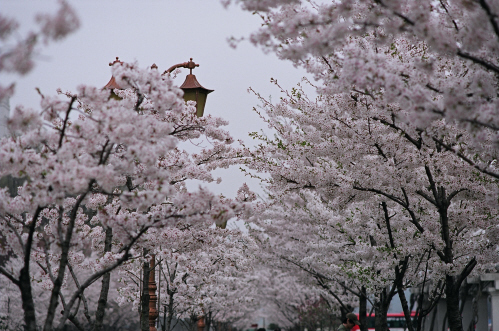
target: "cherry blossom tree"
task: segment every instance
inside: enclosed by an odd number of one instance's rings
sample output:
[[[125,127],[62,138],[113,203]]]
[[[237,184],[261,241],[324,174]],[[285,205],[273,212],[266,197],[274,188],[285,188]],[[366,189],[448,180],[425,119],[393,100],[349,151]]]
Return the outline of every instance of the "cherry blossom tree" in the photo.
[[[441,147],[451,151],[478,170],[496,178],[499,174],[496,168],[497,146],[497,75],[499,68],[495,58],[499,45],[499,31],[497,17],[499,6],[496,0],[464,1],[387,1],[369,0],[321,2],[268,0],[240,0],[243,9],[259,12],[263,19],[263,24],[249,39],[254,43],[260,45],[267,51],[275,51],[280,58],[292,61],[295,65],[304,67],[324,84],[325,89],[339,91],[357,91],[373,96],[372,101],[381,104],[396,103],[408,111],[405,121],[409,121],[421,128],[426,128],[434,121],[443,118],[451,122],[455,122],[470,133],[471,140],[465,141],[456,136],[451,140],[444,141],[438,132],[432,137]],[[466,148],[470,147],[482,150],[479,158]],[[384,91],[383,98],[377,97],[379,91]]]
[[[319,298],[304,300],[315,305],[320,301],[328,305],[331,314],[338,316],[343,316],[360,305],[361,309],[360,314],[365,313],[368,296],[364,287],[364,283],[349,275],[355,274],[352,265],[345,265],[345,259],[353,259],[355,255],[341,248],[348,243],[348,236],[344,236],[336,231],[328,231],[329,223],[333,221],[342,222],[340,218],[322,205],[324,201],[319,199],[315,201],[316,197],[308,192],[302,192],[298,193],[290,191],[285,199],[278,198],[273,194],[266,205],[262,206],[262,210],[253,214],[262,216],[259,220],[255,215],[250,220],[259,226],[251,232],[260,238],[265,263],[271,268],[294,275],[295,279],[315,292]],[[362,280],[370,279],[366,272]],[[368,266],[364,265],[364,270],[369,270]],[[372,266],[377,263],[372,260]]]
[[[59,92],[62,97],[42,97],[40,111],[17,106],[9,120],[10,136],[2,140],[0,174],[2,178],[18,178],[22,184],[15,192],[2,191],[2,205],[0,209],[0,224],[2,240],[0,273],[2,277],[2,298],[9,298],[16,287],[21,295],[12,295],[12,305],[24,309],[24,321],[14,321],[31,331],[43,324],[44,330],[52,330],[57,306],[62,304],[63,315],[58,324],[60,330],[68,319],[79,329],[102,330],[110,286],[117,281],[112,279],[111,272],[124,263],[148,263],[149,254],[161,248],[159,240],[170,227],[190,229],[178,245],[188,247],[193,225],[197,230],[196,235],[212,243],[222,241],[226,250],[242,242],[239,231],[218,230],[224,234],[217,239],[210,228],[214,222],[222,226],[241,209],[244,202],[218,197],[201,188],[196,192],[187,192],[186,180],[214,181],[211,170],[229,165],[232,137],[220,128],[227,122],[211,116],[196,118],[194,104],[184,105],[182,91],[173,85],[171,80],[154,70],[140,70],[137,64],[116,64],[112,72],[124,90],[115,90],[110,98],[109,91],[87,86],[79,87],[77,93]],[[40,29],[8,47],[3,47],[0,56],[0,71],[25,75],[33,67],[40,41],[46,43],[60,39],[77,28],[79,24],[75,12],[63,1],[57,15],[37,15]],[[3,15],[0,19],[0,39],[5,43],[14,35],[19,24]],[[192,155],[178,143],[191,141],[201,137],[207,138],[212,146]],[[249,267],[243,258],[235,262],[238,253],[218,252],[217,267],[227,264],[226,257],[242,269]],[[8,98],[14,91],[14,84],[1,88],[0,99]],[[219,270],[217,276],[220,280],[227,270]],[[100,288],[95,283],[100,277],[102,281]],[[197,309],[204,299],[197,298]]]
[[[270,172],[269,190],[275,203],[286,205],[269,217],[281,227],[283,222],[297,223],[295,233],[299,233],[304,223],[323,219],[316,231],[320,239],[351,246],[351,263],[358,268],[366,267],[365,254],[376,263],[367,275],[377,281],[393,280],[387,299],[400,286],[418,285],[431,279],[435,296],[446,296],[450,330],[462,330],[457,295],[461,284],[470,272],[487,269],[487,262],[497,262],[495,234],[497,230],[497,124],[497,66],[492,56],[497,50],[497,4],[493,1],[460,2],[434,1],[337,1],[329,3],[248,0],[240,2],[244,8],[261,14],[264,23],[251,37],[251,41],[309,71],[317,82],[317,100],[308,100],[301,89],[295,89],[278,105],[263,100],[265,121],[278,133],[274,139],[254,134],[264,142],[259,149],[248,153],[250,168]],[[322,232],[336,228],[336,236]],[[376,256],[389,263],[381,263]]]
[[[118,64],[113,67],[113,74],[124,91],[116,91],[121,100],[109,97],[109,91],[87,86],[79,86],[77,93],[61,93],[62,97],[42,97],[40,112],[17,105],[9,121],[11,136],[2,140],[0,154],[0,176],[23,177],[25,181],[12,198],[6,188],[1,191],[0,219],[2,234],[10,245],[2,247],[2,255],[11,256],[0,272],[20,289],[26,330],[36,330],[37,320],[44,319],[43,330],[52,330],[57,306],[62,303],[63,314],[58,324],[59,329],[69,319],[77,326],[76,314],[80,306],[85,306],[85,290],[94,282],[131,258],[147,258],[140,248],[147,246],[146,232],[183,222],[185,225],[224,223],[242,208],[242,203],[218,197],[203,189],[196,192],[188,192],[184,182],[189,179],[212,181],[211,170],[230,163],[223,155],[230,151],[229,145],[232,141],[227,132],[219,128],[227,123],[220,119],[211,117],[197,118],[192,103],[186,106],[182,98],[182,91],[155,69],[142,70],[135,64]],[[214,143],[197,154],[189,154],[176,146],[178,142],[199,138],[202,134]],[[50,292],[46,309],[37,316],[37,301],[33,296],[34,286]],[[102,297],[98,304],[105,306],[108,286],[103,283]],[[78,274],[85,270],[89,275],[81,279]],[[100,322],[104,316],[95,316]]]
[[[483,271],[497,263],[495,232],[497,227],[496,182],[484,175],[433,140],[436,133],[444,137],[461,136],[471,141],[467,132],[437,120],[424,130],[398,120],[397,115],[406,117],[407,111],[391,103],[380,109],[371,103],[371,97],[363,94],[321,94],[314,100],[309,100],[301,89],[295,89],[274,105],[261,97],[263,111],[259,112],[276,134],[273,139],[258,133],[251,134],[263,142],[255,149],[247,149],[245,163],[250,169],[269,173],[271,178],[265,179],[270,196],[266,212],[258,213],[260,221],[252,219],[278,243],[273,247],[281,258],[329,281],[356,279],[357,290],[364,286],[376,295],[375,305],[378,331],[386,329],[386,314],[390,301],[396,293],[400,294],[406,315],[410,316],[403,294],[405,287],[428,284],[430,278],[436,296],[445,295],[451,329],[461,330],[458,295],[461,284],[472,271]]]
[[[41,41],[45,46],[51,42],[60,40],[76,30],[79,26],[79,20],[73,9],[64,1],[60,1],[60,6],[58,11],[54,14],[37,14],[36,19],[39,26],[38,30],[28,32],[25,37],[19,39],[19,24],[16,20],[6,16],[5,14],[0,15],[0,41],[2,45],[0,52],[0,72],[20,75],[24,75],[30,72],[34,66],[36,57],[38,54]],[[15,84],[13,83],[7,86],[0,85],[0,100],[10,97],[14,92]]]
[[[235,288],[244,287],[239,281],[245,273],[251,269],[253,256],[257,248],[252,239],[237,229],[222,229],[218,227],[206,228],[205,224],[195,225],[180,223],[174,228],[168,228],[163,231],[156,229],[146,234],[150,252],[154,252],[157,260],[156,268],[158,276],[158,303],[162,330],[172,330],[180,319],[188,319],[192,316],[209,315],[208,326],[212,320],[219,320],[237,317],[236,309],[242,306],[239,302],[245,298],[230,295]],[[121,302],[133,302],[135,307],[141,304],[140,300],[141,284],[140,278],[141,264],[137,262],[133,263],[127,263],[119,270],[121,286],[120,290]]]

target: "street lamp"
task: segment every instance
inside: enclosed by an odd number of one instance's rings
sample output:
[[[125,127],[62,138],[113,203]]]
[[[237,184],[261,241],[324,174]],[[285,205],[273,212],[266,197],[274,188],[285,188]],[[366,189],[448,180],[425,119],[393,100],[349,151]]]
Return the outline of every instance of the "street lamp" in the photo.
[[[203,115],[207,97],[208,94],[214,91],[209,89],[204,88],[197,80],[195,75],[192,74],[192,69],[199,66],[199,64],[195,64],[190,57],[190,61],[175,65],[166,70],[164,74],[169,74],[175,69],[181,67],[190,69],[190,73],[186,77],[185,82],[179,87],[185,92],[183,97],[185,101],[195,101],[196,103],[197,117],[202,117]]]
[[[199,66],[199,64],[194,63],[191,57],[189,62],[180,63],[173,66],[166,70],[162,75],[169,74],[174,70],[178,68],[186,68],[190,69],[190,73],[186,77],[184,83],[180,87],[184,93],[183,99],[186,101],[196,101],[196,113],[197,117],[202,117],[204,113],[204,109],[206,104],[207,95],[215,90],[208,89],[202,86],[198,81],[195,75],[192,74],[192,69]],[[116,89],[122,89],[117,83],[113,75],[109,82],[103,88],[113,90]],[[111,66],[117,63],[124,63],[116,56],[116,60],[108,64]],[[111,96],[115,98],[118,96],[112,92]],[[155,64],[151,68],[158,68]]]
[[[190,61],[174,65],[165,71],[162,75],[169,74],[174,70],[181,67],[190,69],[190,73],[186,77],[185,81],[180,87],[184,93],[183,99],[186,101],[196,101],[196,113],[197,117],[202,117],[204,113],[204,109],[206,104],[207,95],[214,91],[203,87],[192,73],[192,69],[199,66],[199,64],[194,63],[190,57]],[[159,315],[159,313],[156,307],[157,303],[155,275],[155,255],[152,253],[150,263],[150,269],[148,285],[149,297],[149,331],[157,331],[156,326],[156,320]],[[113,75],[109,81],[103,88],[111,90],[111,97],[119,99],[119,97],[112,91],[115,89],[122,89],[117,83]],[[198,323],[198,330],[201,331],[205,328],[204,316],[200,316]],[[110,63],[109,66],[119,63],[121,64],[124,62],[120,61],[118,56],[116,60]],[[151,68],[157,69],[157,67],[154,63]]]

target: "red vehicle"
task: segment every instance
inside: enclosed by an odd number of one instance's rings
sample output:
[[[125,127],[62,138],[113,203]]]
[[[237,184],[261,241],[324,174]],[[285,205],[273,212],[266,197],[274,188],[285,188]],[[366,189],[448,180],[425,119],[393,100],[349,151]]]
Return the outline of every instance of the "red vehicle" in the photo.
[[[387,313],[387,321],[388,327],[390,331],[406,331],[407,329],[405,317],[403,312],[399,313]],[[368,330],[375,330],[375,315],[371,314],[370,316],[367,316],[368,324]],[[361,329],[357,326],[352,327],[352,331]],[[411,313],[411,317],[415,317],[417,312],[413,311]],[[360,314],[356,314],[358,318]]]

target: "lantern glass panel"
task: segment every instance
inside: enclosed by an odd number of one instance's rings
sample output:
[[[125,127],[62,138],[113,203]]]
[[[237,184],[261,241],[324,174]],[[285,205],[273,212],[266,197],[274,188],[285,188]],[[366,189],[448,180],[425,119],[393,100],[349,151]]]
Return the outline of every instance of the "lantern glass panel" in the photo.
[[[198,117],[202,117],[204,112],[204,108],[206,103],[207,94],[203,91],[200,89],[190,89],[186,91],[184,91],[184,100],[187,101],[195,101],[196,103],[196,113]]]

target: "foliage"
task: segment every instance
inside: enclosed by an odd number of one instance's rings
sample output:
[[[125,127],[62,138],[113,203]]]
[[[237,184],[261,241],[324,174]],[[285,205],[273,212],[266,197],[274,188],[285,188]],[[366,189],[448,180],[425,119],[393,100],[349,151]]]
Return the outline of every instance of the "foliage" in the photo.
[[[264,23],[250,38],[253,42],[313,74],[317,98],[309,98],[300,86],[284,94],[280,102],[272,102],[259,96],[263,110],[257,110],[266,124],[274,130],[275,136],[251,133],[262,142],[256,149],[246,148],[244,165],[255,171],[268,173],[271,177],[263,180],[269,192],[269,202],[251,219],[271,239],[270,252],[279,260],[311,276],[326,293],[338,285],[362,298],[363,287],[375,295],[376,316],[382,316],[393,296],[408,286],[431,286],[432,301],[446,296],[450,330],[462,330],[457,294],[464,279],[472,272],[484,272],[497,263],[497,140],[497,66],[494,56],[498,49],[497,1],[462,2],[432,1],[338,1],[321,3],[245,0],[240,2],[245,9],[258,11]],[[386,330],[386,321],[379,319],[376,330]],[[338,295],[332,301],[347,309]],[[421,309],[420,318],[429,312]]]
[[[174,229],[196,227],[197,234],[215,224],[223,224],[243,210],[245,202],[216,196],[203,188],[189,192],[185,184],[186,180],[214,181],[211,171],[219,167],[227,167],[232,161],[232,137],[221,128],[227,122],[211,116],[196,118],[195,103],[184,104],[183,93],[171,80],[154,69],[140,69],[137,63],[115,63],[112,73],[123,90],[115,92],[120,98],[110,98],[110,91],[90,86],[79,86],[76,93],[59,91],[60,97],[41,96],[40,111],[16,106],[7,124],[11,134],[0,141],[0,177],[20,178],[22,183],[13,197],[7,188],[0,190],[0,230],[6,245],[2,245],[0,253],[5,260],[0,267],[3,282],[9,280],[17,289],[13,297],[19,309],[22,300],[25,330],[63,328],[68,320],[79,329],[87,325],[101,329],[111,281],[111,272],[124,264],[127,269],[135,262],[149,261],[148,252],[154,252],[162,244],[161,239]],[[41,32],[18,44],[19,51],[2,53],[2,70],[24,74],[32,67],[19,64],[33,62],[35,40],[43,37],[45,41],[56,40],[73,30],[78,25],[68,4],[61,3],[61,11],[55,16],[40,16]],[[241,236],[238,231],[205,231],[199,242],[224,242],[227,249],[232,248],[231,236]],[[188,153],[179,143],[206,137],[212,144],[196,153]],[[2,18],[2,36],[6,36],[17,27],[14,21]],[[216,266],[229,264],[230,252]],[[102,287],[91,286],[102,277]],[[179,245],[190,246],[186,236]],[[63,311],[56,323],[56,311]],[[202,284],[205,280],[201,274],[197,280]],[[243,266],[246,262],[238,260],[237,265]],[[191,302],[196,308],[200,302]]]

